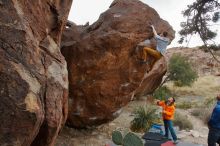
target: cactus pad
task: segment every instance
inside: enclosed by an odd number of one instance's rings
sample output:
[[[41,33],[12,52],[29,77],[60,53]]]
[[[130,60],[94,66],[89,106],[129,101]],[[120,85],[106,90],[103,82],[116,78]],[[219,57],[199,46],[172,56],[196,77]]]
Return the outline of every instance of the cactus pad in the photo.
[[[123,140],[123,146],[143,146],[143,144],[142,139],[133,133],[132,132],[128,132],[130,133],[126,134]]]
[[[117,145],[122,145],[123,137],[121,132],[117,130],[116,130],[112,132],[112,141]]]

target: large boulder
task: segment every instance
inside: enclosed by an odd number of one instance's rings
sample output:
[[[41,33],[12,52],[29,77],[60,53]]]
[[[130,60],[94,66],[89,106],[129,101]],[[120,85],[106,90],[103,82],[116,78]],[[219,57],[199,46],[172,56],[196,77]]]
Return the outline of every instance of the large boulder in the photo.
[[[136,49],[138,43],[146,39],[151,39],[153,35],[149,22],[153,24],[158,32],[167,31],[170,39],[174,39],[174,31],[167,21],[162,20],[156,11],[147,5],[137,0],[115,0],[111,5],[109,9],[100,16],[99,20],[90,26],[77,26],[73,24],[66,29],[62,38],[61,46],[61,50],[67,62],[69,75],[69,86],[70,90],[69,94],[69,113],[67,123],[69,126],[78,127],[85,127],[102,124],[113,119],[119,115],[123,106],[125,106],[135,96],[153,92],[159,85],[166,70],[166,62],[163,57],[156,63],[150,72],[147,72],[148,68],[148,65],[139,63],[140,58],[138,49]],[[151,47],[156,47],[153,43]]]
[[[0,0],[0,83],[0,146],[50,146],[54,145],[54,141],[60,129],[66,120],[68,108],[68,74],[65,60],[60,51],[60,40],[62,31],[66,23],[72,0],[34,0],[30,1],[26,0]]]

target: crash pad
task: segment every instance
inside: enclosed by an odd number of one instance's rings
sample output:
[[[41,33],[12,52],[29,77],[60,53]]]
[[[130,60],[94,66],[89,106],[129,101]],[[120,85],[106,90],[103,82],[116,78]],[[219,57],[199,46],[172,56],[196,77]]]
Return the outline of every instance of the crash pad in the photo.
[[[160,146],[168,141],[166,140],[157,141],[151,140],[145,140],[145,142],[144,146]],[[164,146],[168,146],[170,145],[166,145]],[[171,142],[171,141],[170,140],[170,142]]]
[[[143,146],[161,146],[161,144],[166,143],[168,141],[170,141],[161,134],[159,133],[146,132],[142,137],[144,140],[145,138],[145,145]]]
[[[160,145],[163,146],[175,146],[175,145],[172,141],[168,141],[166,142]]]
[[[153,140],[158,141],[166,139],[162,134],[158,133],[146,132],[142,137],[143,139],[148,140]],[[167,140],[168,140],[168,139],[167,138]]]

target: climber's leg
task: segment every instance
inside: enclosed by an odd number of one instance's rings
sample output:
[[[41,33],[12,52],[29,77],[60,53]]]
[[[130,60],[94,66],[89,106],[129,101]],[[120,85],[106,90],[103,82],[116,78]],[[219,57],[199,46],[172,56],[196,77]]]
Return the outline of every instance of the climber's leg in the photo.
[[[148,54],[148,52],[151,48],[144,47],[143,50],[143,59],[146,63],[147,60]]]
[[[156,50],[146,47],[144,47],[143,50],[143,55],[144,61],[147,61],[148,54],[152,56],[157,60],[159,60],[161,57],[162,56],[161,53]]]
[[[152,56],[157,60],[158,60],[162,57],[161,53],[156,50],[150,48],[149,50],[148,48],[148,54]]]
[[[148,54],[149,55],[153,56],[156,60],[159,60],[161,57],[162,56],[161,53],[154,49],[148,48],[149,47],[144,47],[143,50],[144,61],[147,61]]]
[[[156,50],[146,47],[143,48],[144,61],[146,62],[147,60],[147,56],[150,55],[154,57],[154,60],[153,61],[150,65],[150,70],[152,68],[156,61],[160,59],[162,57],[161,53]]]
[[[155,57],[155,58],[150,66],[151,70],[156,62],[157,61],[162,57],[161,53],[160,56]]]

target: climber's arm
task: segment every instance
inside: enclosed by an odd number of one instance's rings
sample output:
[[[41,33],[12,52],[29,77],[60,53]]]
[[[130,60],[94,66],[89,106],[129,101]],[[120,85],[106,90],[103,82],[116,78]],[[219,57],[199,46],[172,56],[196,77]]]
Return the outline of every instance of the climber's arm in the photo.
[[[153,25],[151,25],[151,27],[155,38],[157,35],[157,33]]]
[[[165,104],[165,102],[163,101],[157,100],[156,103],[158,106],[164,106]]]

